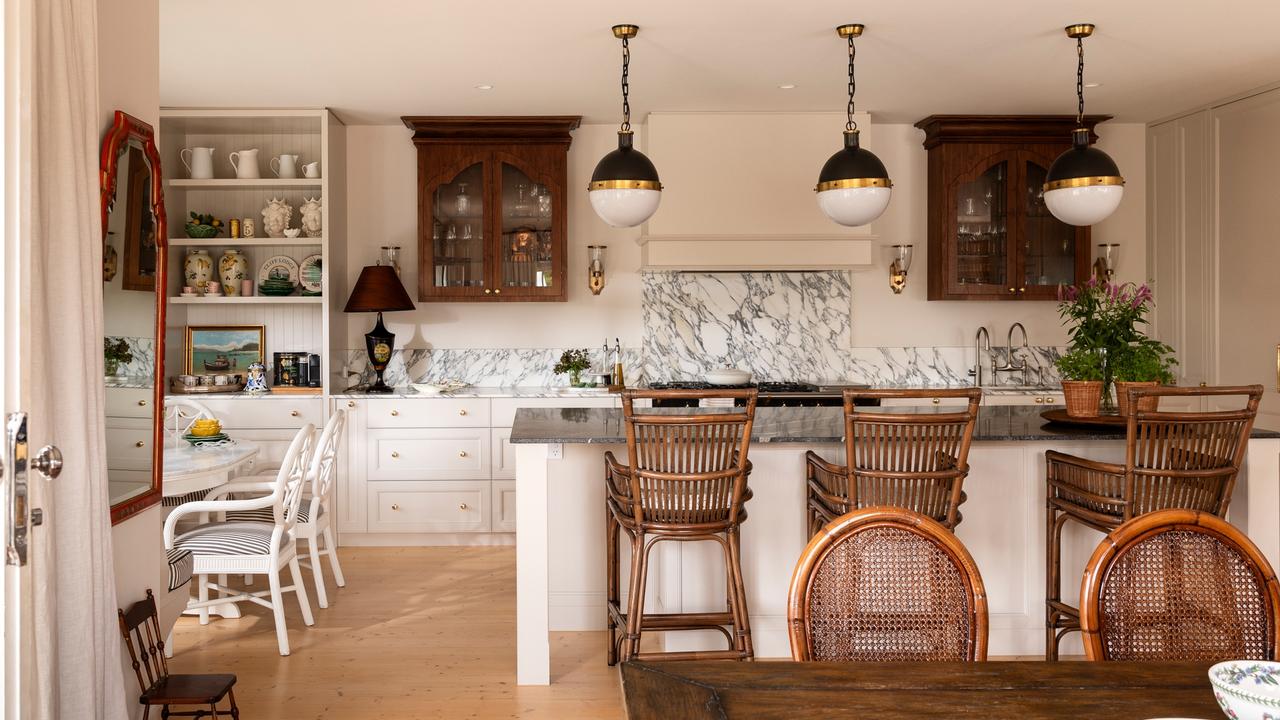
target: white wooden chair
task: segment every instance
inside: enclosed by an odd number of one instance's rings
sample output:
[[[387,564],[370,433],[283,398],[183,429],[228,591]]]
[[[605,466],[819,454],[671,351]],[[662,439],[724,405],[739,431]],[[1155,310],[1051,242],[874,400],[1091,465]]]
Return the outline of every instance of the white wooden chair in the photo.
[[[314,621],[297,559],[294,532],[312,455],[315,427],[308,423],[296,434],[287,451],[281,469],[273,481],[236,481],[215,489],[206,500],[183,504],[172,511],[164,523],[165,550],[176,548],[192,550],[195,573],[198,577],[199,599],[188,603],[188,609],[200,610],[200,624],[208,624],[208,607],[225,603],[250,601],[273,610],[280,655],[290,655],[282,594],[291,590],[296,594],[305,624],[310,627]],[[209,576],[227,574],[268,575],[269,590],[256,592],[243,591],[209,581]],[[270,509],[272,523],[224,521],[207,521],[208,514],[263,509]],[[175,528],[181,517],[200,514],[201,524],[175,538]],[[246,500],[220,499],[229,492],[265,491],[270,494]],[[280,572],[287,564],[293,584],[287,587],[281,585]],[[211,587],[220,597],[209,599]]]
[[[334,484],[338,449],[343,436],[347,412],[338,408],[329,419],[319,437],[307,477],[308,491],[300,508],[294,533],[295,538],[307,540],[310,560],[300,562],[312,571],[316,589],[317,602],[320,608],[328,608],[328,601],[320,556],[327,556],[338,587],[345,587],[345,578],[341,570],[332,529]],[[227,520],[273,522],[268,508],[228,512]],[[323,548],[319,545],[323,538]]]

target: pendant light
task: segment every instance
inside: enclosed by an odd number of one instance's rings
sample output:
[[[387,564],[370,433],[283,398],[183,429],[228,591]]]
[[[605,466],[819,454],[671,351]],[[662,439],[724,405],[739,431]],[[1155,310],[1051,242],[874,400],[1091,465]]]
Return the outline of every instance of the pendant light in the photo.
[[[639,26],[628,24],[614,25],[611,32],[622,41],[623,55],[621,83],[623,103],[623,121],[618,134],[618,148],[602,158],[594,170],[589,187],[589,196],[593,209],[602,220],[613,227],[634,227],[644,222],[654,214],[660,202],[662,186],[653,163],[642,153],[633,147],[633,134],[630,123],[629,90],[629,40],[638,34]]]
[[[1123,195],[1124,181],[1115,162],[1103,151],[1090,145],[1090,132],[1084,123],[1084,64],[1083,39],[1093,34],[1094,24],[1081,23],[1064,28],[1068,37],[1076,39],[1078,60],[1076,89],[1078,100],[1076,129],[1072,132],[1072,147],[1061,154],[1049,168],[1044,186],[1044,202],[1053,216],[1070,225],[1085,226],[1100,222],[1112,214],[1118,206]]]
[[[848,40],[848,95],[846,128],[844,132],[844,148],[829,158],[822,168],[816,188],[818,203],[823,212],[836,223],[846,226],[858,226],[867,224],[879,217],[885,211],[890,199],[892,183],[883,164],[875,154],[860,147],[858,129],[854,119],[855,78],[854,73],[855,50],[854,39],[862,34],[864,26],[860,24],[848,24],[837,27],[837,35]]]

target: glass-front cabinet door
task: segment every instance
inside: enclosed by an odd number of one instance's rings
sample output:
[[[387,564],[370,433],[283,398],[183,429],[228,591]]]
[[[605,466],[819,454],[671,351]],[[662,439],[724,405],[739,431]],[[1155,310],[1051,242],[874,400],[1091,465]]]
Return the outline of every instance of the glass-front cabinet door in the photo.
[[[477,158],[455,173],[446,173],[434,187],[429,188],[430,256],[421,266],[427,275],[421,284],[430,288],[432,296],[465,296],[489,284],[486,275],[486,233],[485,194],[487,162],[482,158]]]
[[[503,295],[531,299],[562,294],[561,285],[566,279],[561,277],[564,260],[560,255],[565,244],[558,236],[558,215],[562,210],[563,197],[559,189],[535,173],[526,171],[517,163],[499,159],[499,169],[501,205],[498,221],[500,232],[496,256],[498,260],[496,285]]]
[[[1076,228],[1057,219],[1048,210],[1043,199],[1043,187],[1050,162],[1038,157],[1029,157],[1024,153],[1018,158],[1022,179],[1020,190],[1020,209],[1023,233],[1021,238],[1018,285],[1020,292],[1037,297],[1056,296],[1058,286],[1074,284],[1078,276],[1077,261],[1079,243],[1087,242],[1087,237]]]
[[[961,177],[953,184],[951,228],[950,259],[948,266],[948,283],[953,293],[986,295],[1002,292],[1008,287],[1011,261],[1008,239],[1012,224],[1009,210],[1010,180],[1010,164],[1007,160],[993,159],[979,164],[975,171]]]

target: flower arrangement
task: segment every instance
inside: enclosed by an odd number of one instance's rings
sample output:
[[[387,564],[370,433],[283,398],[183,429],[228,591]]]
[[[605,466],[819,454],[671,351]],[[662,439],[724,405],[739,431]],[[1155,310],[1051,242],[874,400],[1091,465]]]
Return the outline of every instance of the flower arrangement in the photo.
[[[128,343],[122,338],[113,341],[110,337],[104,337],[104,371],[106,375],[111,376],[116,375],[121,363],[130,363],[134,358]]]
[[[587,349],[570,349],[564,351],[553,370],[556,374],[569,374],[571,386],[578,387],[582,386],[581,373],[590,367]]]

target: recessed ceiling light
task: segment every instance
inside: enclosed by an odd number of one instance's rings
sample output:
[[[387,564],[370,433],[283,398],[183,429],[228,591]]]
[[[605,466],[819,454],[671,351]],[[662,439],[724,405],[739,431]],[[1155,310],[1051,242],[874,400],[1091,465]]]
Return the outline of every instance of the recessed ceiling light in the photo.
[[[1094,88],[1102,86],[1102,83],[1094,82],[1084,84],[1084,88]]]
[[[485,91],[492,90],[494,86],[489,84],[480,84],[475,86],[474,85],[475,89]]]
[[[780,84],[777,88],[784,90],[788,90],[795,89],[797,86],[794,84]]]

